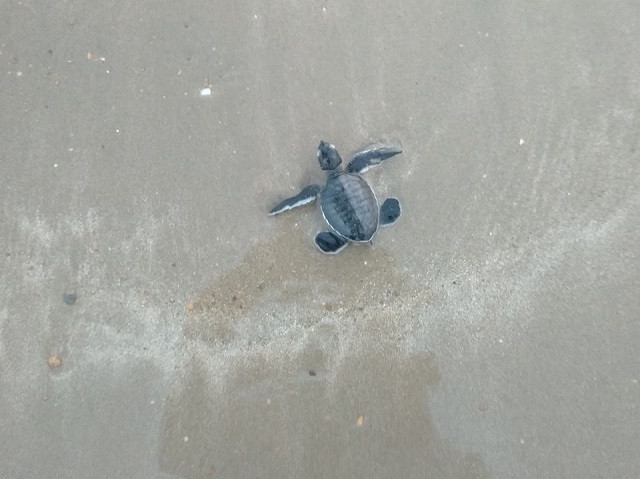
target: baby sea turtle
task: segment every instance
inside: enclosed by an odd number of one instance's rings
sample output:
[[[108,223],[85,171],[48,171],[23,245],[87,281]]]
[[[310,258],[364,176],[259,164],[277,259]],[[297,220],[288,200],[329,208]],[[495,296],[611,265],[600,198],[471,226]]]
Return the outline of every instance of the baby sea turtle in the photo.
[[[320,232],[315,236],[315,244],[324,253],[335,254],[341,251],[349,242],[370,243],[379,226],[388,226],[396,222],[401,213],[399,199],[388,197],[380,207],[373,191],[366,180],[360,174],[387,159],[402,152],[400,148],[383,144],[375,144],[356,152],[352,157],[345,170],[340,166],[342,160],[334,145],[321,140],[317,152],[317,157],[321,168],[327,172],[325,187],[317,184],[308,185],[298,194],[282,201],[271,210],[269,215],[276,215],[285,211],[311,202],[319,197],[322,214],[332,231]]]

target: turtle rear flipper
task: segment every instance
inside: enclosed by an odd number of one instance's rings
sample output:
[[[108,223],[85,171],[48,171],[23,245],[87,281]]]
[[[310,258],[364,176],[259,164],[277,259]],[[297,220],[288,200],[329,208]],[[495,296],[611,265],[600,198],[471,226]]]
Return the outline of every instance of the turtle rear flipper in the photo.
[[[352,173],[363,173],[371,167],[379,164],[383,161],[402,152],[402,149],[398,147],[386,144],[376,143],[360,150],[353,154],[352,158],[346,169]]]
[[[316,199],[322,188],[320,185],[314,184],[307,186],[299,193],[282,201],[273,208],[269,213],[270,216],[279,214],[287,210],[310,203]]]
[[[402,212],[399,199],[392,197],[386,199],[380,208],[380,226],[384,227],[393,225],[398,219],[401,215]]]
[[[348,245],[348,241],[332,232],[321,232],[316,235],[315,239],[315,243],[318,248],[324,253],[329,254],[337,254]]]

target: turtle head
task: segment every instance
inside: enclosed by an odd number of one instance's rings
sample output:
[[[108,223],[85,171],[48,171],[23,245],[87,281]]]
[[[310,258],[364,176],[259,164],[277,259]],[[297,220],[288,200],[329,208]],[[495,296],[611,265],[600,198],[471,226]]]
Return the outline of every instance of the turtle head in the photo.
[[[331,144],[321,140],[317,152],[317,156],[320,166],[324,170],[335,170],[341,164],[342,160],[339,154],[334,145]]]

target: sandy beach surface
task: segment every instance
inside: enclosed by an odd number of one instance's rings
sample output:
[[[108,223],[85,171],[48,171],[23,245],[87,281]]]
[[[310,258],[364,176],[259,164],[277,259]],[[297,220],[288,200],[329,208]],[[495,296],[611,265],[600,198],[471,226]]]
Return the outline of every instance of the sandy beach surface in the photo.
[[[35,2],[10,0],[0,6],[0,478],[633,478],[640,468],[640,2],[532,1],[239,1]],[[402,146],[404,153],[365,174],[379,198],[398,196],[404,212],[396,226],[378,231],[372,246],[352,245],[336,257],[318,253],[312,238],[324,225],[317,207],[310,205],[273,218],[266,214],[276,202],[323,178],[314,154],[321,139],[333,142],[344,156],[370,142],[383,140]]]

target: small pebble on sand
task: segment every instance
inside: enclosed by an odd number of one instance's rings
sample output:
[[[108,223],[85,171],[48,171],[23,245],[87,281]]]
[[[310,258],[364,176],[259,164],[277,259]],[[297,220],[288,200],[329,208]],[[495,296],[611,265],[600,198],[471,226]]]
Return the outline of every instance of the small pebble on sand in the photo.
[[[49,367],[54,368],[58,368],[61,364],[61,360],[59,356],[55,355],[50,355],[47,360]]]
[[[74,305],[77,299],[77,296],[75,292],[66,292],[63,294],[63,298],[64,302],[68,305]]]

